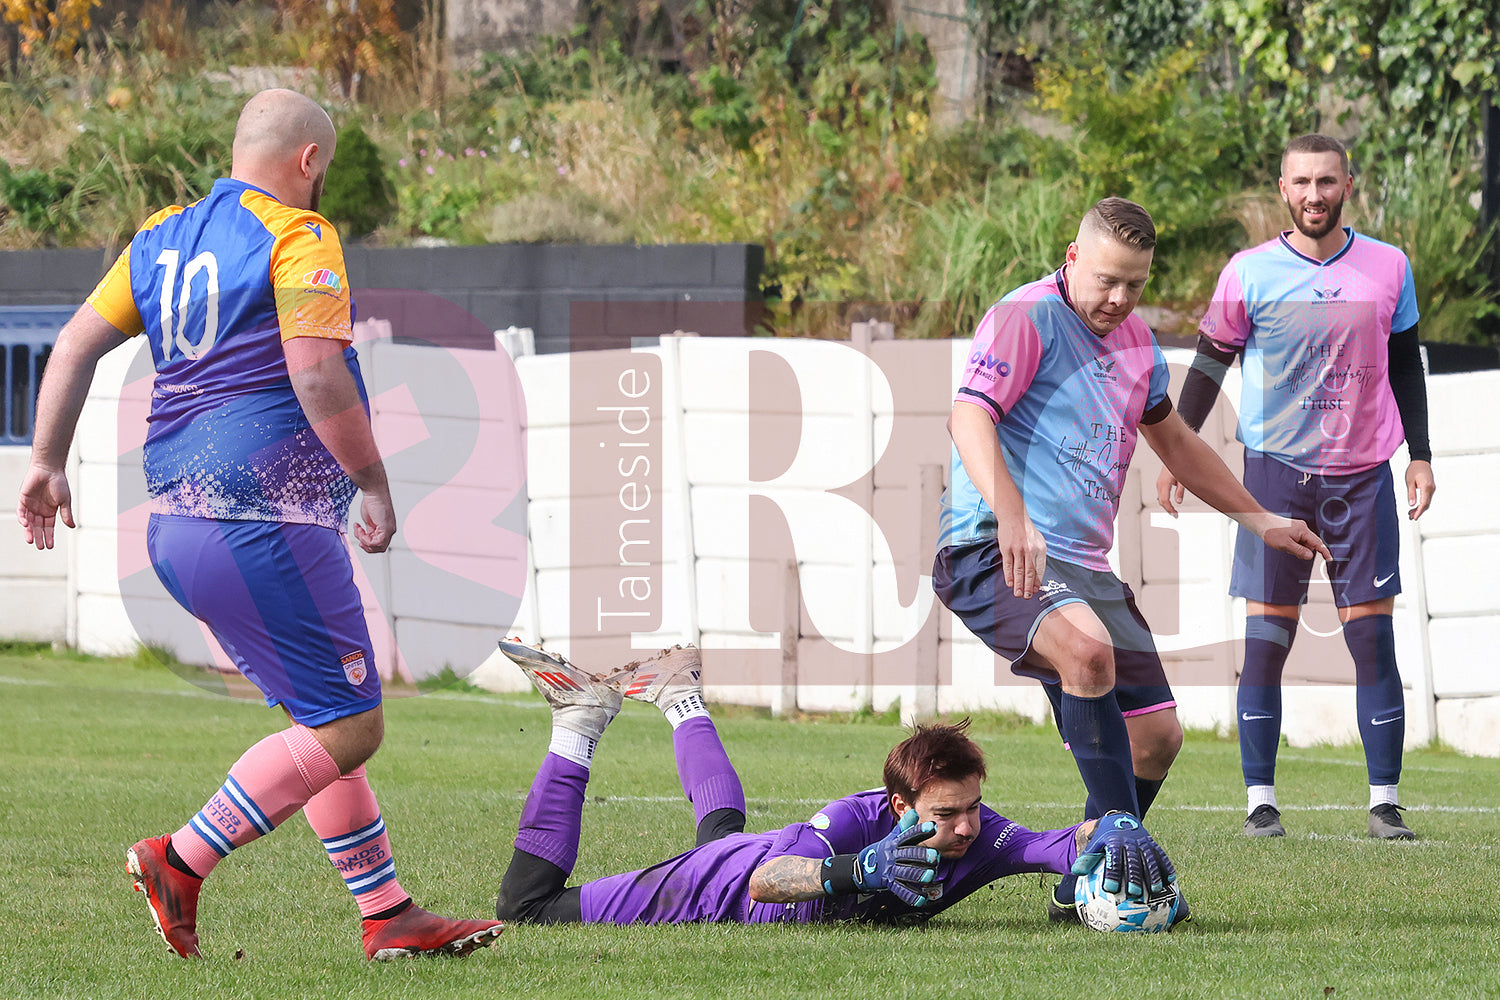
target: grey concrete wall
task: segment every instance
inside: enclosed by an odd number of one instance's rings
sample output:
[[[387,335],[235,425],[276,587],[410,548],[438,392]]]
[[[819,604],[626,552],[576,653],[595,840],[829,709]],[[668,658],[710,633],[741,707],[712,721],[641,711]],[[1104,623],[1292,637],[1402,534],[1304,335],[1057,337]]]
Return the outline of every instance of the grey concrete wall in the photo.
[[[546,36],[567,36],[580,21],[583,5],[581,0],[447,0],[444,6],[445,38],[455,59],[462,65],[472,64],[483,52],[512,51],[524,48]]]
[[[440,248],[346,248],[347,276],[360,318],[389,320],[397,339],[427,340],[444,346],[494,350],[493,330],[514,326],[534,329],[538,354],[630,345],[630,338],[680,330],[708,335],[748,336],[755,324],[764,248],[753,244],[634,246],[572,246],[506,244]],[[100,250],[0,251],[0,306],[82,303],[113,259]]]

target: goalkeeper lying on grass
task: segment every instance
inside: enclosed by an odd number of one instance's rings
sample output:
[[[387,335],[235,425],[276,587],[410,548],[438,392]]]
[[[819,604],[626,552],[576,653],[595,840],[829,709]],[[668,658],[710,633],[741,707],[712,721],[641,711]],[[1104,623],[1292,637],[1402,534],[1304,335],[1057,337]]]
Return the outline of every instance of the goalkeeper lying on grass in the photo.
[[[496,911],[501,920],[540,923],[816,922],[849,919],[895,923],[921,922],[999,878],[1024,872],[1083,873],[1107,856],[1106,881],[1125,882],[1136,897],[1173,879],[1169,860],[1138,823],[1096,825],[1098,821],[1043,833],[1026,829],[981,804],[981,784],[986,774],[983,752],[958,725],[920,726],[889,753],[884,770],[885,788],[851,794],[829,804],[807,821],[762,834],[744,834],[745,795],[703,702],[697,648],[676,648],[608,675],[589,674],[560,657],[514,642],[501,642],[501,648],[527,675],[552,705],[553,725],[550,747],[523,806],[513,859],[502,880]],[[671,724],[679,777],[697,820],[697,847],[654,866],[566,888],[579,848],[582,808],[594,750],[625,696],[659,706]]]

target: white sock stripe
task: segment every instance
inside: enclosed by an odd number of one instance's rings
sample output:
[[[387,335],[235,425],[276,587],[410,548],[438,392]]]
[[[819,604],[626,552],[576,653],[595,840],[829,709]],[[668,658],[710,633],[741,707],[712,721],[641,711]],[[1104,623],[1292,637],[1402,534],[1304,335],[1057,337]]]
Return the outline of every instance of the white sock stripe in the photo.
[[[710,717],[701,693],[693,692],[682,697],[663,709],[665,716],[674,729],[690,719],[701,717],[706,718]]]
[[[229,776],[222,787],[223,791],[243,810],[250,821],[262,835],[269,834],[274,827],[262,811],[233,777]]]
[[[375,870],[353,876],[345,875],[344,879],[348,888],[357,894],[363,889],[372,888],[375,883],[387,880],[394,876],[395,868],[394,859],[390,859]]]
[[[357,846],[364,841],[375,838],[385,831],[385,825],[382,816],[377,816],[376,820],[359,830],[333,838],[321,838],[324,847],[330,854],[342,851]]]
[[[221,832],[208,821],[201,811],[190,820],[190,827],[197,834],[217,853],[222,857],[227,856],[234,846],[225,839]]]
[[[561,726],[554,726],[549,746],[549,752],[587,767],[591,766],[592,759],[597,749],[598,743],[597,739]]]

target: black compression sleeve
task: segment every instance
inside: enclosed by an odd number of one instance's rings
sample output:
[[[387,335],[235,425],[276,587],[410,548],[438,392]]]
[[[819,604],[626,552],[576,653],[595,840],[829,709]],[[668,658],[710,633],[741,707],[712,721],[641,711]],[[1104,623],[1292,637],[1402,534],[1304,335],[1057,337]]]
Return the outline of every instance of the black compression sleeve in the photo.
[[[1427,399],[1417,325],[1406,330],[1392,333],[1388,341],[1389,357],[1389,381],[1403,425],[1410,461],[1430,461],[1432,456],[1429,438]]]
[[[820,874],[826,895],[846,895],[858,892],[859,888],[854,876],[858,860],[858,854],[834,855],[824,860]]]
[[[1216,402],[1225,375],[1237,352],[1223,350],[1206,335],[1200,335],[1196,354],[1180,395],[1177,408],[1183,419],[1194,432],[1199,431]]]

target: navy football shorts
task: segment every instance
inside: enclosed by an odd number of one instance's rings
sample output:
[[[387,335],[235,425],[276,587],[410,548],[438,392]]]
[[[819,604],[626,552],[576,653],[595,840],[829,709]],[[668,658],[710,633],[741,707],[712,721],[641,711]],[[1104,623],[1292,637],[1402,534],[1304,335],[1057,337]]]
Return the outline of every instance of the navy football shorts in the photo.
[[[1265,454],[1246,449],[1244,483],[1251,495],[1269,511],[1305,521],[1323,540],[1334,557],[1325,567],[1338,607],[1393,597],[1401,592],[1399,572],[1399,520],[1389,463],[1356,474],[1333,476],[1301,471]],[[1310,580],[1320,560],[1304,560],[1270,548],[1242,526],[1237,530],[1230,595],[1268,604],[1298,606],[1305,601]]]
[[[1058,674],[1031,653],[1031,644],[1044,616],[1067,603],[1085,603],[1105,626],[1114,646],[1117,701],[1126,717],[1176,707],[1153,637],[1128,586],[1111,573],[1096,571],[1048,558],[1040,591],[1030,599],[1017,598],[1005,584],[998,545],[993,538],[941,548],[934,563],[933,585],[939,599],[994,652],[1010,661],[1012,673],[1043,680],[1050,696],[1061,683]]]

